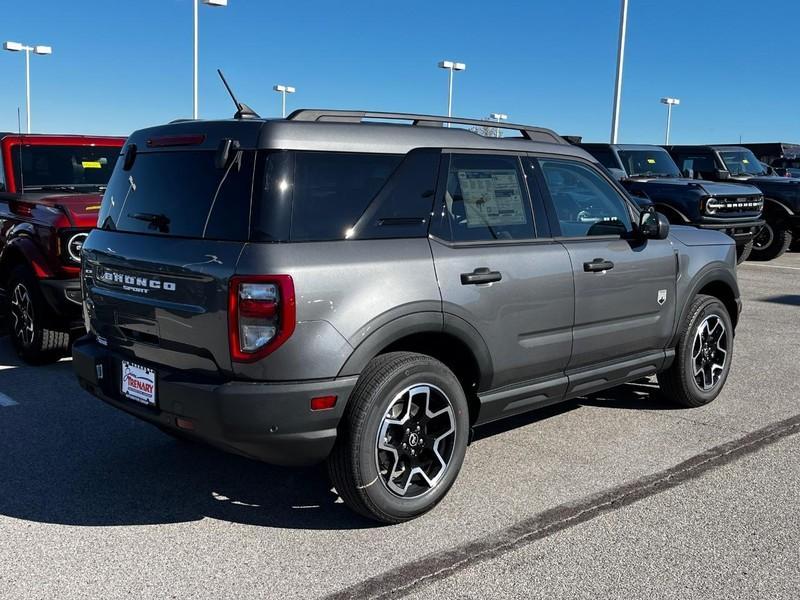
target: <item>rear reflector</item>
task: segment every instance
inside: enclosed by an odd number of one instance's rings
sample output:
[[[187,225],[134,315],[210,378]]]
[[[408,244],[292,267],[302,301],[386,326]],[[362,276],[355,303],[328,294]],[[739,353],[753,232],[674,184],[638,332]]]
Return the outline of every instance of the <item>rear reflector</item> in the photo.
[[[311,410],[317,411],[318,410],[327,410],[332,408],[335,406],[337,399],[336,395],[317,397],[311,399]]]
[[[195,430],[195,425],[194,421],[185,418],[177,417],[175,421],[177,427],[186,430]]]
[[[152,138],[147,140],[147,146],[152,148],[161,147],[196,145],[202,144],[207,137],[203,134],[199,134],[195,135],[183,135],[163,136]]]

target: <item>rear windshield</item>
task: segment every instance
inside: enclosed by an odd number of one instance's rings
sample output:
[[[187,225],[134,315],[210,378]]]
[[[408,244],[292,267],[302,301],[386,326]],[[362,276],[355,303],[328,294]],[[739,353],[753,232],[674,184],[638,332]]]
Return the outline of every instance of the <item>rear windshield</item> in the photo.
[[[120,152],[120,148],[116,146],[60,146],[26,145],[13,145],[10,149],[13,170],[18,189],[22,191],[63,191],[90,192],[104,189],[110,177]]]
[[[226,168],[218,168],[215,163],[216,151],[165,151],[138,153],[130,170],[124,170],[122,160],[110,180],[102,205],[98,221],[100,228],[128,232],[183,237],[228,240],[246,240],[249,236],[250,203],[255,167],[255,152],[240,151]]]

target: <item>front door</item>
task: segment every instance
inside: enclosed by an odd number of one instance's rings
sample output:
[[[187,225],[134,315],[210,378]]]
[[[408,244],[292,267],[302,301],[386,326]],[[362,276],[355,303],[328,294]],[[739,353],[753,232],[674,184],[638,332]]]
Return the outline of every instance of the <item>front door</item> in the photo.
[[[676,255],[669,240],[642,240],[633,235],[632,219],[635,214],[630,204],[606,177],[592,165],[579,160],[541,159],[537,162],[550,199],[551,226],[560,229],[560,241],[568,251],[574,275],[575,295],[575,316],[572,354],[567,369],[569,374],[607,365],[620,377],[635,375],[637,368],[647,373],[658,361],[673,332],[676,304],[675,294],[677,269]],[[599,373],[583,382],[598,387],[608,375]],[[583,378],[570,376],[571,391]]]

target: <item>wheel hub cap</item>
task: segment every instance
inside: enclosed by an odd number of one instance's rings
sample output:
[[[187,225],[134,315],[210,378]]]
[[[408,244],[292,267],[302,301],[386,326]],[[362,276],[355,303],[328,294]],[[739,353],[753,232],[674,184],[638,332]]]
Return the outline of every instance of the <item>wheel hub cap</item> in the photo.
[[[701,390],[708,391],[715,387],[719,382],[724,371],[727,359],[728,349],[728,341],[726,327],[718,315],[710,315],[703,320],[696,331],[692,349],[692,357],[693,371],[695,382]]]
[[[384,416],[378,431],[376,450],[376,462],[380,480],[392,494],[407,498],[419,497],[429,492],[440,482],[448,469],[455,445],[456,432],[454,411],[451,401],[441,389],[431,384],[417,384],[402,391],[393,398]]]

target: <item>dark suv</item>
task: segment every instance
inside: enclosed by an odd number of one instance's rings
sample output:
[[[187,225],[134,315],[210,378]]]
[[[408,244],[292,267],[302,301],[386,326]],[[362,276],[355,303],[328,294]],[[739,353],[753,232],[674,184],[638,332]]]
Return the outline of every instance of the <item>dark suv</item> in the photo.
[[[338,494],[359,513],[384,522],[401,522],[429,510],[447,493],[461,466],[472,427],[654,374],[668,397],[685,407],[709,403],[720,393],[729,372],[740,305],[733,240],[720,232],[674,226],[651,209],[643,211],[589,154],[546,129],[504,125],[517,131],[517,138],[490,138],[446,123],[485,127],[496,123],[406,114],[302,110],[278,121],[253,118],[175,123],[136,132],[129,138],[105,194],[97,226],[83,247],[84,306],[89,333],[73,345],[73,364],[82,387],[110,404],[175,435],[194,438],[259,460],[288,465],[325,461]]]
[[[720,145],[716,146],[671,146],[667,148],[680,169],[687,175],[709,181],[742,181],[758,187],[764,195],[764,208],[763,215],[765,223],[756,234],[751,257],[757,260],[771,260],[780,256],[791,246],[793,237],[800,236],[800,179],[788,178],[769,174],[768,170],[748,148]]]
[[[765,222],[760,218],[763,207],[763,195],[757,187],[740,183],[720,183],[683,178],[682,174],[668,153],[662,147],[651,145],[617,145],[598,143],[579,144],[619,178],[623,185],[632,195],[649,199],[658,211],[666,216],[672,224],[689,225],[704,229],[712,229],[724,232],[735,240],[739,264],[747,259],[753,247],[753,236]]]
[[[102,195],[124,141],[121,137],[62,135],[24,135],[0,133],[0,297],[7,328],[15,347],[22,358],[31,362],[41,362],[60,357],[67,351],[71,332],[83,332],[79,275],[81,246],[97,219]]]

